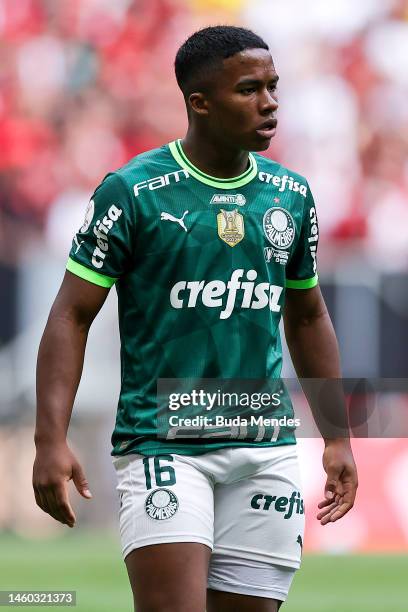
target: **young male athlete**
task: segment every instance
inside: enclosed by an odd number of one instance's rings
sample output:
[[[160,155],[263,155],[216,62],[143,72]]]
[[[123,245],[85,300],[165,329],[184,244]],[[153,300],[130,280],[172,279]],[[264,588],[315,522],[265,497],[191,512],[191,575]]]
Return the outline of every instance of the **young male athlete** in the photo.
[[[278,326],[283,313],[287,340],[298,377],[340,378],[339,356],[335,334],[319,289],[316,271],[317,219],[311,189],[303,177],[253,152],[266,150],[277,128],[277,75],[266,42],[243,27],[210,27],[193,34],[176,53],[176,78],[186,101],[189,124],[185,138],[137,156],[124,167],[108,175],[94,193],[83,224],[74,239],[63,283],[53,306],[40,347],[38,365],[37,453],[32,480],[38,505],[56,519],[72,528],[76,519],[67,495],[66,481],[72,479],[83,497],[91,496],[82,468],[67,444],[66,436],[75,395],[80,379],[88,330],[114,284],[118,293],[121,342],[122,385],[112,443],[120,497],[120,526],[124,556],[138,612],[213,612],[276,611],[285,599],[301,557],[304,515],[293,430],[283,427],[278,436],[247,436],[242,428],[229,428],[222,437],[209,427],[203,434],[180,439],[177,426],[165,436],[157,435],[157,383],[159,379],[277,379],[280,375],[282,359]],[[318,517],[323,525],[339,519],[353,506],[358,479],[348,439],[326,439],[323,461],[327,479]],[[289,403],[279,415],[291,415]]]

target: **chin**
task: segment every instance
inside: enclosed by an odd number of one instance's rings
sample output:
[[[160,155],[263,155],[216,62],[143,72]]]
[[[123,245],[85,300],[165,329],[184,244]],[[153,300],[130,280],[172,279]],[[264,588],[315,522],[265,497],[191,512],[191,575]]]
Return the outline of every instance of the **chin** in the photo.
[[[271,140],[267,140],[267,141],[263,143],[258,145],[258,147],[253,149],[255,151],[260,152],[258,151],[263,151],[267,150],[270,146],[271,142]]]
[[[252,133],[251,136],[246,138],[242,138],[239,142],[236,138],[235,140],[236,144],[242,151],[255,152],[260,152],[265,151],[270,147],[272,137],[267,139],[263,138],[254,138]],[[229,141],[232,142],[233,138]]]
[[[266,151],[269,147],[271,143],[271,139],[263,139],[262,141],[256,140],[253,144],[249,150],[252,151],[257,152]]]

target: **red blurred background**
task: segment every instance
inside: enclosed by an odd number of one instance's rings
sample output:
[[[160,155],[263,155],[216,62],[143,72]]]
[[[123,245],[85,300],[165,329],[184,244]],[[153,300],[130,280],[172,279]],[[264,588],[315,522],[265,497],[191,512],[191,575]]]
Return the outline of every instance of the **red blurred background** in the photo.
[[[209,24],[232,23],[247,26],[261,34],[270,46],[280,78],[279,132],[267,154],[307,177],[315,197],[320,217],[321,241],[319,264],[322,289],[337,330],[345,376],[406,377],[408,368],[408,198],[407,144],[408,140],[408,0],[315,0],[306,7],[303,0],[103,0],[0,0],[0,424],[0,476],[4,493],[0,500],[0,527],[30,533],[57,528],[35,508],[30,489],[34,395],[35,354],[48,311],[62,276],[72,236],[82,220],[88,199],[105,174],[141,152],[182,136],[186,126],[184,104],[173,74],[173,60],[178,47],[195,29]],[[380,550],[406,549],[408,537],[406,478],[408,471],[408,446],[406,440],[360,440],[355,442],[361,484],[356,510],[339,524],[322,529],[312,515],[323,485],[320,441],[307,440],[300,443],[306,487],[306,503],[309,511],[306,544],[309,549]],[[91,477],[107,499],[113,480],[108,474],[107,451],[115,404],[115,389],[100,394],[100,380],[118,379],[117,337],[106,339],[102,333],[91,338],[83,391],[78,400],[77,431],[72,434],[91,469]],[[103,523],[113,516],[113,499],[95,515],[95,507],[83,520]],[[108,305],[98,330],[113,329],[115,304]],[[80,443],[79,429],[90,431],[99,452]],[[20,453],[11,470],[8,459],[17,443]],[[288,362],[285,376],[294,373]],[[17,480],[21,485],[17,492],[12,485]]]

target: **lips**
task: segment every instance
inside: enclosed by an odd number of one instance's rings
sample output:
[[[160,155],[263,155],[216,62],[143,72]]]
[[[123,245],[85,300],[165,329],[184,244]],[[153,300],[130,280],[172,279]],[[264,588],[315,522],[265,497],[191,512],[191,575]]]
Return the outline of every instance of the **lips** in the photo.
[[[256,128],[256,132],[258,136],[264,139],[270,140],[275,134],[277,124],[277,120],[275,119],[269,119]]]
[[[275,119],[269,119],[257,127],[257,131],[259,130],[263,131],[264,130],[268,130],[275,129],[277,125],[277,120]]]

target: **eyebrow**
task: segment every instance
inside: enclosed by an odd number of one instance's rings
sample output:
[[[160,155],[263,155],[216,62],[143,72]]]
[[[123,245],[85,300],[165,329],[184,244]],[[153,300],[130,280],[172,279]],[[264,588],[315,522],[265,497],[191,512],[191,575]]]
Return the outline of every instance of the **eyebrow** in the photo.
[[[238,80],[237,86],[248,85],[258,85],[262,83],[263,81],[259,79],[258,79],[245,78],[239,81]],[[277,75],[273,77],[267,82],[270,82],[277,83],[279,79],[279,75]]]

